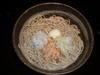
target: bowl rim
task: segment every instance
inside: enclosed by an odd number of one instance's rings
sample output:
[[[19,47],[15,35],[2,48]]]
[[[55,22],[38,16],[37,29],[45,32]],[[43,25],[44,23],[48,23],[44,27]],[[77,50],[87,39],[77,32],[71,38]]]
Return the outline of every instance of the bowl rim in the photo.
[[[54,73],[49,73],[42,71],[39,70],[34,68],[25,62],[24,63],[23,59],[17,50],[17,46],[15,44],[15,32],[17,25],[17,24],[21,18],[23,16],[30,10],[34,8],[42,5],[51,4],[55,4],[64,6],[70,8],[80,15],[81,17],[82,15],[82,17],[86,22],[88,26],[92,40],[91,41],[92,43],[91,44],[90,51],[87,57],[84,61],[83,63],[82,63],[74,69],[73,69],[70,71],[62,73],[56,73],[59,74],[65,74],[70,73],[78,69],[83,65],[84,65],[89,58],[92,52],[94,44],[94,35],[91,27],[90,24],[84,15],[77,10],[77,9],[72,7],[72,6],[62,3],[56,2],[47,2],[43,3],[40,3],[32,6],[24,11],[19,17],[15,23],[13,28],[12,37],[12,41],[14,49],[15,52],[19,59],[27,66],[31,69],[36,71],[40,73],[47,74],[52,74]]]

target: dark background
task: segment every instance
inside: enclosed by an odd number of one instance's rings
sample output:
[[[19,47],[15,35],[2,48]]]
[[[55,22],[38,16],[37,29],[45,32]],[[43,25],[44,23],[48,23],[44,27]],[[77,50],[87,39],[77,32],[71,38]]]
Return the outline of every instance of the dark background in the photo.
[[[100,65],[100,61],[99,63],[100,57],[100,53],[99,49],[100,49],[99,45],[100,39],[99,41],[100,35],[100,21],[99,23],[100,11],[99,13],[100,7],[99,0],[52,0],[54,1],[48,0],[3,0],[5,1],[1,0],[0,1],[0,29],[1,35],[0,39],[1,43],[0,48],[0,64],[1,62],[0,67],[0,75],[40,75],[40,73],[37,73],[37,72],[30,69],[22,63],[16,55],[16,53],[14,51],[12,44],[12,30],[17,19],[25,10],[34,5],[45,2],[59,2],[67,4],[75,8],[81,12],[88,20],[90,23],[94,33],[95,43],[93,51],[91,56],[87,62],[79,69],[67,75],[87,75],[85,74],[90,75],[90,74],[95,75],[100,75],[99,71]]]

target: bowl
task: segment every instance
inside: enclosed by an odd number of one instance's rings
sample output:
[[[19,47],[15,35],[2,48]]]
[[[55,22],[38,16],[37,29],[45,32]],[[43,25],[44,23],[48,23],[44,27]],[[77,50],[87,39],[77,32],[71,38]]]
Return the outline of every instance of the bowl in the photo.
[[[79,11],[72,7],[68,5],[59,3],[51,2],[47,2],[49,3],[44,3],[33,6],[25,11],[18,19],[15,24],[13,31],[12,37],[14,49],[17,55],[24,64],[33,70],[34,70],[41,73],[48,74],[66,74],[74,71],[78,69],[87,61],[91,54],[93,48],[94,40],[93,33],[89,23],[87,20]],[[49,13],[45,13],[45,16],[56,15],[60,16],[66,19],[69,18],[71,19],[71,22],[77,25],[81,32],[80,36],[84,42],[84,49],[82,53],[76,61],[76,62],[72,64],[68,67],[64,69],[53,71],[44,70],[39,68],[34,65],[31,64],[24,56],[18,46],[19,41],[19,37],[20,31],[26,21],[32,16],[38,13],[41,13],[46,11],[50,11]]]

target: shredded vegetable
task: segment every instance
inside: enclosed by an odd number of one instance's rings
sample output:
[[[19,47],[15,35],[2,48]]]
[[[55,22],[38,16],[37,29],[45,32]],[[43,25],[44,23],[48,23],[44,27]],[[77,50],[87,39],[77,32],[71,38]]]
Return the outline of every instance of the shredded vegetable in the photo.
[[[61,37],[63,36],[56,38],[56,42],[58,49],[59,47],[61,51],[65,56],[66,54],[68,51],[68,49],[69,51],[72,46],[72,38],[70,37]]]

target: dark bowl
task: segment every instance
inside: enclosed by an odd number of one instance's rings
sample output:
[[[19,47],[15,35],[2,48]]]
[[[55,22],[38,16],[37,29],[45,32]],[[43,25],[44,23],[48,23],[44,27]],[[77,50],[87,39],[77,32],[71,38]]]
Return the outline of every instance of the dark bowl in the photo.
[[[90,56],[93,48],[94,40],[94,39],[91,27],[90,26],[90,25],[86,19],[80,12],[73,8],[67,5],[59,3],[41,3],[43,4],[39,4],[35,6],[33,6],[25,11],[18,19],[14,27],[13,32],[13,45],[16,53],[22,62],[26,65],[33,70],[37,71],[41,73],[48,74],[66,74],[71,72],[74,71],[82,66],[87,60]],[[76,61],[76,62],[71,65],[68,67],[64,69],[55,71],[50,71],[41,69],[31,64],[24,56],[18,46],[19,41],[19,37],[20,31],[26,21],[32,16],[38,13],[44,12],[46,11],[51,11],[51,13],[46,13],[45,16],[56,15],[61,16],[66,19],[70,18],[71,19],[71,23],[73,23],[77,25],[81,32],[80,37],[81,35],[81,37],[84,42],[84,49],[82,53]],[[52,11],[56,11],[57,12],[52,12]]]

